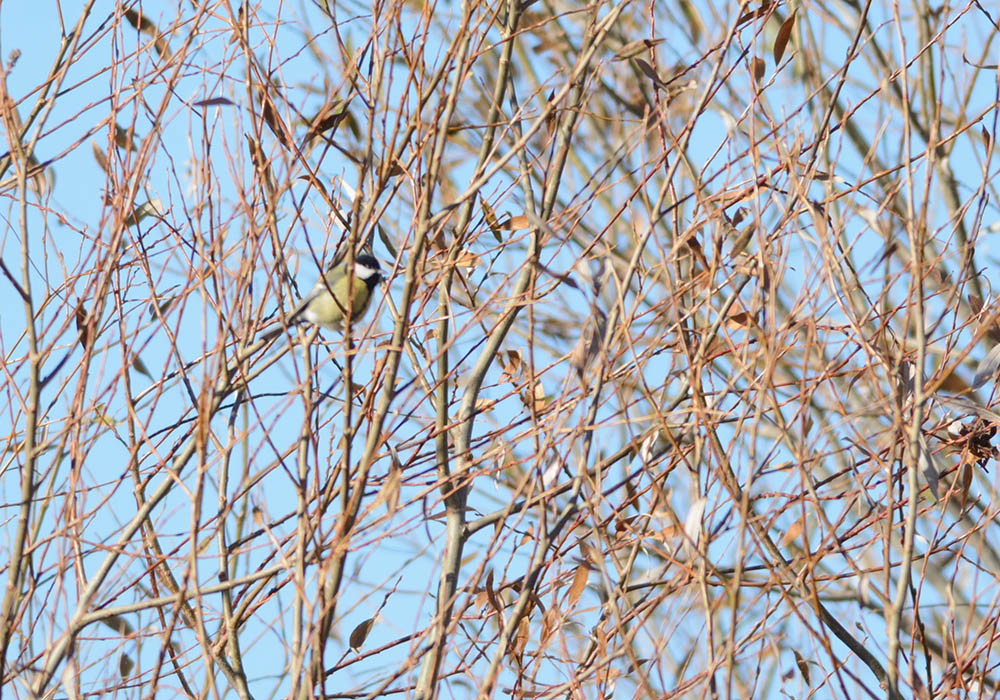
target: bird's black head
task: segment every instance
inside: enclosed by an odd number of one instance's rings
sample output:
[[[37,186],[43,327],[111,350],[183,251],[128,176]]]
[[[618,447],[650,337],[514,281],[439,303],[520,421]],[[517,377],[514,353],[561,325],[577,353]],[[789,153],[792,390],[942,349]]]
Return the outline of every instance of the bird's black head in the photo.
[[[361,253],[355,258],[354,265],[354,273],[356,277],[362,280],[371,288],[383,280],[380,264],[374,256],[366,253]]]

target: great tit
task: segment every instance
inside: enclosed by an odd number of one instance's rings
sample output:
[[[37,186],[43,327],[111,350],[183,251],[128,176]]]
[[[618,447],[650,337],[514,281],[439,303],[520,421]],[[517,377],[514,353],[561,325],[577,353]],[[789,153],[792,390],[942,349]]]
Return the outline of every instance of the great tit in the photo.
[[[334,331],[343,331],[349,307],[352,323],[358,322],[369,308],[374,287],[383,280],[379,263],[372,255],[361,253],[354,258],[354,269],[353,276],[348,274],[348,265],[346,260],[336,263],[326,271],[309,293],[297,304],[289,317],[289,322],[304,320]]]

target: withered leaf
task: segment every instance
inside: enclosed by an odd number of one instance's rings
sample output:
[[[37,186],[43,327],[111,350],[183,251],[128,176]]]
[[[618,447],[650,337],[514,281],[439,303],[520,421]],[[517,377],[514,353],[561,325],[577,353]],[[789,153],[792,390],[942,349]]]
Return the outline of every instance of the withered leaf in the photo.
[[[589,576],[589,568],[583,564],[579,564],[575,570],[572,583],[567,593],[567,604],[571,607],[576,604],[586,586]]]
[[[135,370],[141,374],[152,380],[153,378],[150,372],[138,354],[137,353],[132,355],[132,365]]]
[[[96,142],[92,140],[92,152],[95,159],[100,168],[106,173],[108,172],[108,168],[107,159],[102,149],[98,146]]]
[[[773,54],[775,65],[779,64],[783,56],[792,33],[797,10],[793,10],[791,14],[782,24],[777,34],[773,48]]]
[[[372,628],[375,621],[374,617],[365,620],[354,628],[349,637],[349,648],[354,651],[358,651],[366,640]]]
[[[126,19],[134,28],[141,32],[149,34],[156,34],[158,31],[154,23],[149,19],[138,11],[133,9],[126,9],[124,13]]]
[[[771,9],[777,4],[766,0],[757,8],[747,12],[742,15],[737,19],[736,26],[737,28],[753,19],[766,16]]]
[[[526,229],[530,227],[530,219],[525,215],[519,215],[510,217],[504,221],[501,227],[506,230],[515,230]]]
[[[649,63],[642,59],[636,58],[635,62],[642,72],[653,81],[655,86],[660,87],[664,85],[664,82],[656,71]]]
[[[88,314],[83,305],[83,301],[80,300],[75,310],[75,319],[78,332],[78,336],[81,347],[85,350],[89,349],[91,340],[88,325]]]
[[[134,667],[134,662],[127,654],[122,654],[119,660],[119,672],[121,677],[124,678],[128,677],[131,673]]]
[[[227,98],[223,97],[213,97],[193,103],[193,106],[199,107],[208,106],[234,106],[233,102]]]
[[[628,59],[639,55],[647,51],[651,48],[663,42],[664,38],[656,39],[640,39],[629,42],[622,46],[614,55],[614,60],[619,61]]]

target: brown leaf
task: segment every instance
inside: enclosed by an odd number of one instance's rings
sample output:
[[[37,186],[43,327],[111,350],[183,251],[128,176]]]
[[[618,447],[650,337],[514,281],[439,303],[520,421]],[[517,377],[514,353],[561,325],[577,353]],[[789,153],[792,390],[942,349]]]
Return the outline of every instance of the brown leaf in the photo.
[[[501,358],[504,362],[502,368],[500,379],[501,383],[508,381],[514,384],[521,373],[521,367],[522,363],[521,356],[521,352],[517,350],[509,350],[501,354]]]
[[[130,624],[120,615],[112,615],[114,616],[100,620],[103,624],[119,634],[127,636],[133,634],[134,630]]]
[[[642,59],[634,59],[636,64],[645,75],[651,79],[656,87],[660,87],[665,84],[656,71],[649,63]]]
[[[337,99],[325,105],[310,122],[307,134],[309,138],[331,130],[335,131],[336,129],[348,115],[347,108],[349,104],[348,100]]]
[[[90,337],[88,325],[88,314],[84,308],[82,299],[75,308],[75,319],[78,332],[78,336],[81,347],[86,351],[90,346]]]
[[[135,370],[141,374],[152,380],[153,378],[151,374],[146,366],[138,354],[133,354],[132,359],[132,365]]]
[[[569,363],[576,371],[581,383],[586,379],[589,370],[600,356],[603,348],[604,340],[607,330],[607,316],[595,306],[585,324],[584,330],[570,354]]]
[[[119,661],[119,673],[122,678],[127,678],[131,673],[134,667],[134,662],[127,654],[121,654]]]
[[[159,33],[157,28],[153,22],[139,12],[133,9],[126,9],[124,13],[125,17],[130,24],[139,31],[151,35]]]
[[[351,650],[358,651],[366,640],[375,622],[375,617],[367,619],[355,627],[352,631],[349,637],[349,647]]]
[[[622,46],[614,55],[614,60],[619,61],[635,57],[645,52],[663,42],[663,38],[657,39],[641,39],[629,42]]]
[[[283,121],[278,113],[270,96],[264,88],[259,87],[258,92],[258,97],[261,107],[261,116],[264,122],[268,127],[280,143],[287,148],[291,149],[291,143]]]
[[[499,616],[502,612],[502,607],[493,585],[493,572],[491,569],[487,575],[485,586],[488,599],[491,605]]]
[[[521,399],[525,406],[534,411],[540,411],[544,408],[548,398],[546,394],[544,386],[541,380],[537,379],[532,388],[527,388],[521,394]]]
[[[542,647],[548,641],[555,629],[558,620],[560,616],[559,612],[555,608],[551,608],[543,613],[542,626],[539,643]]]
[[[160,32],[154,23],[140,12],[133,9],[127,9],[124,13],[126,20],[137,30],[154,38],[154,49],[161,58],[169,58],[171,55],[167,41],[162,37]]]
[[[765,61],[761,58],[755,57],[752,62],[752,71],[754,82],[759,84],[765,75],[766,69]]]
[[[792,33],[797,10],[793,10],[792,14],[783,22],[778,32],[774,43],[773,50],[774,62],[777,67],[783,56]]]
[[[973,475],[972,465],[976,462],[975,456],[968,453],[963,455],[963,462],[960,468],[953,473],[952,482],[948,494],[948,500],[957,501],[960,508],[964,509],[967,503]]]
[[[246,138],[252,162],[258,172],[262,173],[265,177],[270,178],[270,172],[268,159],[265,156],[259,142],[247,133]]]
[[[517,230],[530,228],[530,219],[525,215],[520,215],[518,216],[508,217],[500,227],[506,230]]]
[[[944,391],[953,394],[961,394],[967,391],[971,388],[962,377],[953,371],[949,371],[943,378],[939,379],[937,384],[938,390]]]
[[[100,168],[106,173],[108,172],[108,168],[107,159],[102,149],[100,149],[95,141],[92,141],[92,153]]]
[[[685,19],[688,23],[688,28],[691,38],[692,45],[699,45],[704,25],[700,17],[695,11],[694,4],[691,0],[680,0],[680,8]]]
[[[810,683],[808,663],[806,661],[801,655],[798,650],[793,648],[793,652],[797,666],[807,685]]]
[[[545,124],[547,135],[551,136],[556,126],[557,120],[557,109],[553,109],[545,114]],[[546,106],[551,105],[555,94],[554,91],[551,91],[547,98]]]
[[[518,626],[518,630],[515,637],[512,651],[520,656],[523,652],[527,642],[530,637],[530,623],[527,614],[521,618]]]
[[[199,107],[206,106],[234,106],[233,102],[227,98],[223,97],[213,97],[193,103],[193,106]]]
[[[573,581],[567,593],[566,603],[570,607],[576,604],[585,588],[589,577],[589,567],[583,564],[579,564],[574,573]]]
[[[168,59],[172,56],[167,40],[161,36],[158,36],[154,41],[154,49],[162,59]]]
[[[755,316],[743,311],[730,313],[726,320],[726,326],[733,330],[752,329],[760,329]]]
[[[802,533],[804,529],[805,519],[804,515],[795,521],[786,531],[781,540],[781,547],[786,547],[797,539]]]
[[[766,16],[771,9],[777,4],[766,0],[759,7],[754,10],[749,11],[740,16],[737,20],[736,25],[737,28],[753,19]]]
[[[390,517],[396,513],[398,503],[401,484],[401,466],[396,466],[394,459],[392,465],[376,500],[380,499],[384,499],[387,513]]]

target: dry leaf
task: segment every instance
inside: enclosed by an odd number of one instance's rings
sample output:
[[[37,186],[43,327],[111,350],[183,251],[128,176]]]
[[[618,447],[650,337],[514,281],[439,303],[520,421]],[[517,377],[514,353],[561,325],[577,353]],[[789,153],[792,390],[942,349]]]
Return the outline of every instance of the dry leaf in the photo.
[[[263,86],[258,86],[257,94],[261,109],[261,117],[270,130],[280,143],[287,149],[291,149],[292,145],[286,127],[275,106],[269,94]]]
[[[530,228],[530,223],[529,219],[525,214],[511,217],[504,221],[500,228],[507,230],[517,230]]]
[[[500,380],[501,383],[507,381],[514,383],[520,375],[522,362],[521,357],[521,352],[516,350],[509,350],[501,354],[506,360],[503,365]]]
[[[808,663],[806,661],[801,655],[798,650],[793,648],[793,652],[797,666],[807,685],[810,683]]]
[[[759,329],[759,325],[757,324],[756,317],[744,311],[730,313],[725,322],[727,327],[734,330],[753,329]]]
[[[172,55],[167,41],[161,36],[154,39],[154,49],[161,58],[165,59],[169,59]]]
[[[774,61],[776,66],[779,64],[783,56],[792,33],[797,10],[793,10],[791,14],[782,24],[778,32],[774,43],[773,50]]]
[[[199,107],[210,106],[234,106],[233,102],[227,98],[223,97],[213,97],[193,103],[193,106]]]
[[[492,569],[488,572],[485,584],[487,596],[490,603],[499,616],[502,612],[502,607],[493,585],[493,573]]]
[[[786,531],[781,540],[781,547],[786,547],[797,539],[804,531],[805,517],[804,515],[795,521]]]
[[[642,59],[634,59],[636,64],[645,75],[651,79],[656,87],[660,87],[666,84],[664,82],[656,71],[649,63]]]
[[[108,168],[107,159],[102,149],[100,149],[95,141],[92,141],[92,153],[100,168],[106,173],[108,172]]]
[[[118,665],[120,676],[124,678],[128,677],[131,673],[134,667],[134,662],[128,655],[122,654],[119,660],[119,665]]]
[[[158,30],[153,22],[139,12],[133,9],[126,9],[124,13],[125,17],[130,24],[139,31],[151,35],[157,34]]]
[[[585,323],[584,330],[570,354],[569,363],[576,371],[581,383],[586,381],[588,372],[594,365],[595,361],[600,357],[607,329],[607,317],[599,308],[592,307],[592,312]]]
[[[551,608],[543,613],[542,628],[539,642],[540,646],[544,646],[555,630],[557,622],[560,616],[559,612],[555,608]]]
[[[589,567],[583,564],[579,564],[575,570],[572,583],[567,593],[566,602],[568,607],[574,606],[579,599],[586,586],[589,576]]]
[[[641,39],[629,42],[622,46],[614,55],[614,60],[619,61],[628,59],[639,55],[646,52],[650,49],[663,42],[663,38],[657,39]]]
[[[375,621],[374,616],[362,622],[353,629],[349,637],[349,648],[358,652],[366,640],[372,628]]]
[[[124,14],[128,22],[139,31],[154,38],[154,48],[161,58],[169,58],[171,54],[167,43],[154,23],[140,12],[133,9],[126,9]]]
[[[546,112],[544,123],[546,128],[546,132],[548,136],[551,136],[555,129],[557,121],[557,109],[553,108],[552,110]],[[555,94],[554,91],[550,91],[547,99],[546,106],[551,105]]]
[[[307,134],[307,138],[311,138],[329,131],[335,132],[339,126],[348,115],[347,108],[349,104],[349,100],[344,100],[338,99],[326,104],[309,122]]]
[[[380,499],[384,499],[387,513],[390,517],[394,515],[396,511],[398,503],[401,484],[401,476],[402,468],[395,465],[395,459],[390,467],[389,472],[378,495],[376,500]]]
[[[78,338],[81,346],[85,351],[90,347],[90,337],[88,323],[88,315],[83,306],[83,302],[81,299],[75,310],[75,319],[78,332]]]
[[[753,20],[753,19],[766,16],[768,13],[776,4],[775,2],[765,1],[757,9],[746,12],[737,19],[736,26],[737,28],[749,21]]]
[[[133,368],[138,372],[151,380],[153,379],[151,374],[138,354],[133,354],[131,363]]]
[[[546,393],[542,381],[538,378],[531,389],[526,389],[520,395],[523,403],[529,410],[536,411],[540,411],[544,408],[547,401]]]
[[[120,615],[113,615],[113,616],[100,620],[103,624],[119,634],[126,636],[133,634],[134,630],[130,624]]]
[[[973,476],[972,466],[976,460],[975,456],[967,453],[963,457],[963,463],[953,474],[951,485],[948,494],[949,500],[956,501],[959,507],[964,510],[967,503]]]
[[[527,614],[521,618],[518,626],[518,630],[515,636],[512,651],[518,655],[522,654],[527,642],[530,637],[530,623]]]

